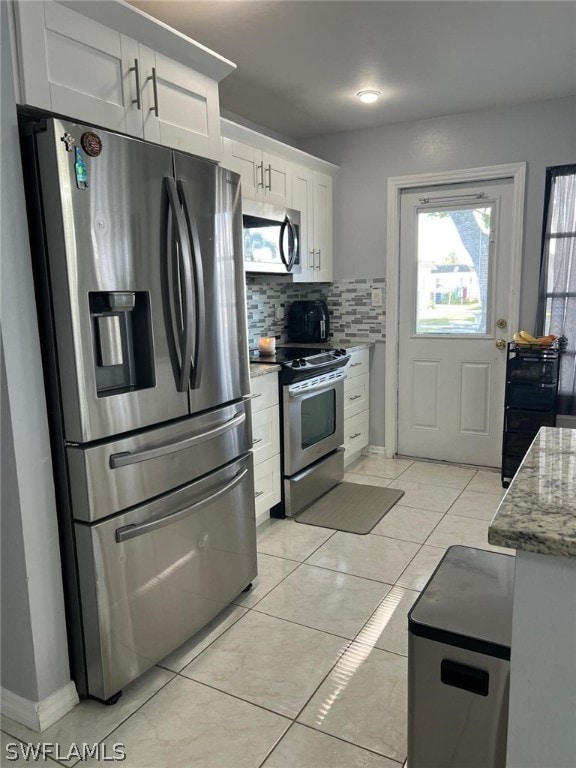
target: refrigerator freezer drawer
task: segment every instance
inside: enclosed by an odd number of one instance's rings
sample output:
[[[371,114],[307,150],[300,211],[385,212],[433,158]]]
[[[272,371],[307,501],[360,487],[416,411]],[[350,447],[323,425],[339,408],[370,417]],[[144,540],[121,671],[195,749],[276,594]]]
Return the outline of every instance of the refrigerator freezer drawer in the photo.
[[[230,465],[149,504],[95,525],[75,524],[82,606],[89,694],[105,701],[192,636],[230,603],[253,579],[257,572],[252,470],[252,456],[248,454]]]
[[[250,407],[248,402],[241,401],[202,415],[125,438],[87,448],[76,446],[67,449],[74,520],[88,522],[95,521],[170,491],[210,472],[248,451],[251,446]]]

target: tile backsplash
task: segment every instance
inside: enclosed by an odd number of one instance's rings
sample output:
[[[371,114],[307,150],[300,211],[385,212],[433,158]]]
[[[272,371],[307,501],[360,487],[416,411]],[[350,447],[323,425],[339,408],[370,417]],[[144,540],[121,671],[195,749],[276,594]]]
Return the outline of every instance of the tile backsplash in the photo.
[[[289,303],[296,300],[324,299],[327,303],[330,315],[331,337],[343,344],[357,340],[370,341],[385,341],[385,278],[363,278],[333,281],[333,283],[311,284],[295,284],[267,278],[247,276],[246,288],[249,341],[249,349],[256,349],[260,336],[276,336],[282,344],[287,342],[285,319],[277,319],[279,307],[286,316]],[[372,288],[382,288],[383,302],[382,306],[372,306]]]

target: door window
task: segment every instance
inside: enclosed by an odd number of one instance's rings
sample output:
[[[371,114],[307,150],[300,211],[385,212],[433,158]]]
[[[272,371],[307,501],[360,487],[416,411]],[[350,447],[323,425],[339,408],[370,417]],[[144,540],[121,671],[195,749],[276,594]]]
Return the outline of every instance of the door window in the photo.
[[[417,256],[415,333],[419,335],[470,334],[488,334],[488,299],[490,292],[491,259],[493,238],[493,204],[461,205],[417,209]]]
[[[325,392],[307,398],[302,402],[301,413],[302,449],[309,448],[334,434],[336,427],[336,389],[331,389]]]

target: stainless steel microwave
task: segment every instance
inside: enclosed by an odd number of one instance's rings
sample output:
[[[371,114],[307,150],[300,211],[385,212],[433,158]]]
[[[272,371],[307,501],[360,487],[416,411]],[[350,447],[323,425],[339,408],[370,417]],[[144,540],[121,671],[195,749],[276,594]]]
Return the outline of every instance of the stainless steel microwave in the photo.
[[[300,248],[300,212],[286,208],[281,208],[262,202],[243,200],[242,204],[243,216],[243,244],[245,271],[249,273],[272,274],[297,274],[301,272]]]

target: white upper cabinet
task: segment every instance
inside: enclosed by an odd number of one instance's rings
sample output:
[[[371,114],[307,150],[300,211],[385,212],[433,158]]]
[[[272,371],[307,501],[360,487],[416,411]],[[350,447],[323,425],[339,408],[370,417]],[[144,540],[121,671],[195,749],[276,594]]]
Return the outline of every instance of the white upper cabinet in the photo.
[[[222,143],[222,165],[240,174],[243,199],[265,201],[283,207],[291,208],[300,212],[300,256],[302,268],[301,273],[291,275],[293,282],[331,282],[333,277],[333,177],[338,169],[334,165],[281,142],[225,119],[221,119]]]
[[[293,207],[301,212],[300,245],[302,272],[294,277],[294,282],[330,282],[333,278],[333,181],[332,177],[302,166],[295,166],[293,176]]]
[[[230,138],[223,138],[223,164],[228,168],[240,174],[242,187],[242,197],[251,200],[265,201],[280,207],[291,207],[291,192],[292,170],[291,163],[259,148]]]
[[[143,46],[139,46],[139,59],[143,76],[142,93],[143,134],[145,139],[177,149],[217,160],[221,158],[221,146],[219,122],[218,84],[212,80],[165,56]]]
[[[203,48],[198,54],[200,46],[124,3],[113,0],[106,3],[61,3],[54,0],[18,0],[14,5],[19,81],[19,103],[47,110],[81,122],[90,123],[219,161],[221,153],[218,90],[218,80],[234,68],[232,64]],[[204,74],[184,63],[188,59],[203,62],[202,55],[206,58],[208,74]],[[174,58],[144,44],[150,37],[180,58]]]
[[[21,103],[108,127],[123,132],[142,136],[142,120],[131,100],[137,98],[136,86],[129,69],[138,53],[138,43],[55,2],[30,1],[15,4],[19,51]]]

